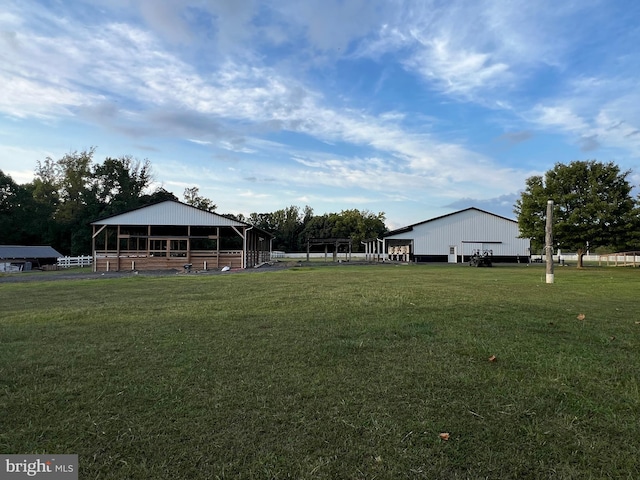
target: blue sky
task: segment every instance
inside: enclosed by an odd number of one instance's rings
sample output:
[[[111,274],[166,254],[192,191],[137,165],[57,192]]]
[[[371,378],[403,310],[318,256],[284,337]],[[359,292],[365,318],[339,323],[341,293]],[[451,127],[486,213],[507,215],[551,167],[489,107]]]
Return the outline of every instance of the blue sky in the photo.
[[[527,177],[545,172],[558,162],[593,159],[613,162],[633,172],[629,179],[637,186],[640,182],[640,2],[621,0],[540,1],[250,0],[4,0],[0,12],[0,168],[20,183],[31,181],[36,161],[96,146],[96,160],[124,155],[151,160],[155,182],[180,197],[186,187],[196,186],[225,213],[271,212],[292,205],[311,206],[317,214],[354,208],[385,213],[388,226],[396,228],[472,206],[513,218],[513,205]]]

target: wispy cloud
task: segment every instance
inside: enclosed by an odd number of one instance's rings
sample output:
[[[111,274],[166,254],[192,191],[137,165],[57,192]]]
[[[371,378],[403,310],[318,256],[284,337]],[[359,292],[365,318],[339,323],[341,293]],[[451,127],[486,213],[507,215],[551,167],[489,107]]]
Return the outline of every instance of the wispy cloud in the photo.
[[[532,121],[544,127],[557,128],[567,131],[578,133],[587,131],[589,127],[587,121],[573,110],[569,105],[560,104],[552,106],[537,105],[532,111]]]
[[[281,74],[270,67],[241,65],[228,61],[219,66],[213,75],[205,77],[197,72],[192,67],[165,50],[151,34],[125,24],[113,23],[105,26],[97,37],[89,28],[74,31],[76,41],[72,43],[70,32],[66,38],[58,37],[56,57],[68,59],[68,68],[58,79],[56,100],[51,106],[70,108],[82,104],[78,112],[119,131],[134,136],[156,135],[168,131],[187,139],[196,139],[203,144],[225,138],[219,144],[222,148],[248,154],[256,151],[243,145],[243,137],[254,135],[267,121],[277,130],[297,132],[329,142],[343,142],[374,148],[391,159],[386,172],[409,177],[418,172],[436,188],[441,188],[449,182],[483,179],[488,183],[496,184],[494,177],[475,165],[491,162],[459,145],[438,142],[426,135],[414,133],[402,127],[403,115],[396,112],[375,116],[359,111],[331,108],[322,94],[311,89],[298,80]],[[61,95],[69,85],[85,82],[91,77],[92,90],[123,98],[124,106],[100,105],[101,96],[86,93],[70,100]],[[338,177],[369,184],[364,168],[352,168],[360,162],[356,159]],[[483,66],[471,59],[459,67],[455,76],[461,78]],[[27,92],[34,92],[32,88],[15,94],[16,102],[25,108]],[[39,43],[54,43],[45,38],[34,38]],[[328,174],[327,183],[334,180],[334,173]],[[48,97],[44,96],[39,105],[46,105]],[[24,115],[38,112],[23,110]]]
[[[615,2],[483,1],[396,0],[385,2],[318,0],[295,2],[244,0],[109,0],[59,2],[54,10],[47,2],[9,0],[0,14],[0,118],[36,129],[45,124],[53,129],[71,123],[94,131],[142,150],[153,149],[159,174],[179,183],[214,182],[216,195],[252,192],[263,200],[275,184],[288,199],[333,197],[353,201],[417,202],[453,206],[458,198],[489,202],[520,189],[528,172],[523,168],[539,155],[530,148],[555,141],[548,150],[568,148],[576,156],[597,150],[635,166],[640,150],[640,117],[637,85],[640,33],[634,26],[632,9],[623,19]],[[189,150],[185,155],[164,150],[168,144]]]
[[[511,75],[507,64],[494,60],[490,54],[472,50],[456,49],[452,46],[449,39],[439,38],[428,40],[417,38],[419,42],[424,48],[407,61],[407,65],[429,80],[433,81],[439,89],[450,95],[461,95],[467,97],[471,96],[480,89],[492,89],[509,83]]]

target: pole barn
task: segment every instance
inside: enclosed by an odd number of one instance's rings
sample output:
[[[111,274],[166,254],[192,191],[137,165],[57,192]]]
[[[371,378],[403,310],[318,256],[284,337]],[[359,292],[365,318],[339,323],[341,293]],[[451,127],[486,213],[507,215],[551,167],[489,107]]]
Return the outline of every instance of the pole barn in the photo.
[[[270,260],[273,235],[250,225],[218,214],[202,210],[183,203],[169,200],[143,207],[92,222],[92,245],[94,271],[189,269],[202,270],[222,268],[249,268]]]
[[[411,225],[389,232],[384,236],[385,252],[391,260],[422,262],[437,262],[462,263],[470,260],[473,255],[486,253],[490,254],[494,262],[528,262],[530,255],[530,239],[521,238],[517,221],[473,207]]]

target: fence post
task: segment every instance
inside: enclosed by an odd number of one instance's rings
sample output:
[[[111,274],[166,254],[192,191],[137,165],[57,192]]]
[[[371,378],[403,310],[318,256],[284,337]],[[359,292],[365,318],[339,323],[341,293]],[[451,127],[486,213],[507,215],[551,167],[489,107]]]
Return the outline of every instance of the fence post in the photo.
[[[545,235],[546,272],[546,284],[554,284],[553,252],[553,244],[552,246],[553,238],[553,200],[548,200],[547,205]]]

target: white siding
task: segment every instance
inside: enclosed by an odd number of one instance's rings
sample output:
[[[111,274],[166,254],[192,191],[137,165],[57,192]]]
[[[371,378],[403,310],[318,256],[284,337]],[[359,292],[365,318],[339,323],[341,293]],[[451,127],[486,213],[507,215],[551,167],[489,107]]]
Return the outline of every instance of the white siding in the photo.
[[[91,223],[94,225],[157,225],[194,226],[246,226],[246,224],[225,217],[214,213],[204,211],[188,205],[172,201],[167,201],[145,207]]]
[[[459,212],[414,225],[412,230],[386,237],[387,240],[410,240],[413,244],[413,255],[449,255],[449,246],[457,246],[458,255],[470,255],[474,249],[492,250],[494,256],[528,256],[530,240],[518,238],[519,232],[517,222],[476,209],[467,209]]]

